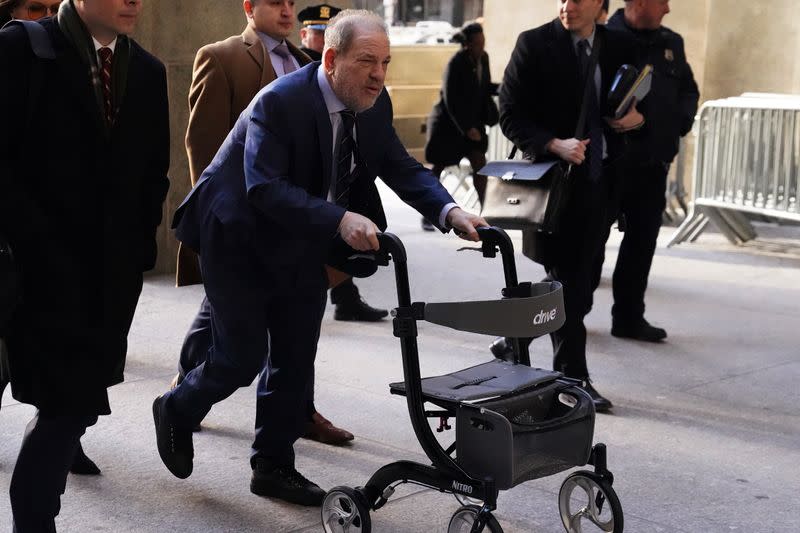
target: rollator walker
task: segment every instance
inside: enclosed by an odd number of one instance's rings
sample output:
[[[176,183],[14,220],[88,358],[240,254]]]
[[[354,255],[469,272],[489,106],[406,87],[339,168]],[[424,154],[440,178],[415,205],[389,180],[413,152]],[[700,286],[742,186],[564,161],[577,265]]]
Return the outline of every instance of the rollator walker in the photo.
[[[378,265],[385,266],[394,261],[399,306],[392,311],[394,335],[400,339],[403,361],[404,381],[390,384],[390,393],[406,397],[413,429],[431,465],[402,460],[380,467],[363,487],[336,486],[327,493],[321,509],[323,528],[328,533],[370,533],[371,525],[370,513],[384,506],[401,483],[411,483],[453,494],[462,505],[451,517],[447,533],[503,532],[492,512],[496,510],[499,491],[509,489],[521,483],[587,464],[594,466],[594,471],[582,470],[570,474],[561,485],[558,502],[563,525],[568,533],[582,533],[587,524],[607,533],[623,532],[623,511],[613,487],[613,475],[606,467],[606,447],[601,442],[592,446],[595,414],[592,398],[580,387],[581,382],[551,371],[531,367],[526,339],[541,336],[558,329],[565,322],[561,283],[518,283],[511,239],[501,228],[479,228],[482,256],[492,258],[501,253],[505,277],[502,300],[442,303],[411,302],[405,249],[399,238],[387,232],[379,235]],[[421,320],[465,331],[512,338],[514,357],[511,362],[497,359],[442,376],[421,378],[416,323]],[[448,419],[455,418],[455,441],[445,449],[434,434],[427,419],[439,419],[438,433],[451,429]]]

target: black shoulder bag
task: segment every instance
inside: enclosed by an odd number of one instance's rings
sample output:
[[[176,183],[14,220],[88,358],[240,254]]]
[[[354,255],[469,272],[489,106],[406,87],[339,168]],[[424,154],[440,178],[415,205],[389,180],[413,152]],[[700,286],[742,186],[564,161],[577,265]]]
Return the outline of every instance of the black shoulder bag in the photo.
[[[514,145],[507,160],[489,162],[480,172],[488,176],[485,200],[481,214],[491,224],[505,229],[541,231],[547,233],[557,233],[569,195],[571,181],[570,177],[572,165],[560,159],[549,159],[541,161],[513,160],[518,148]],[[591,74],[596,69],[601,41],[596,35],[586,75],[580,113],[574,137],[579,139],[583,132],[586,120],[587,108],[586,104],[594,78]]]

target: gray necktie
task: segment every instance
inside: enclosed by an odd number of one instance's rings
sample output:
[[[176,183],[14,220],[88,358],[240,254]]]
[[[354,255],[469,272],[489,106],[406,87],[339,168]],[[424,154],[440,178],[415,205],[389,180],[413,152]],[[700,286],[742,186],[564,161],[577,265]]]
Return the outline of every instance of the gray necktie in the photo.
[[[285,42],[283,42],[273,49],[273,52],[282,58],[283,73],[288,74],[296,70],[295,64],[292,60],[291,54]]]

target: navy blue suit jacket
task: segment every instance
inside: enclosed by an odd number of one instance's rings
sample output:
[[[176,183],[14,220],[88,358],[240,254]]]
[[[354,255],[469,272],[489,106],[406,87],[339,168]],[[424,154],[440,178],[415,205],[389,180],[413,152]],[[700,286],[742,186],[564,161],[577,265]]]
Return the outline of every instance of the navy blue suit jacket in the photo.
[[[239,118],[210,165],[176,212],[173,223],[178,239],[202,255],[207,214],[212,213],[227,228],[236,232],[269,263],[278,265],[317,259],[324,263],[328,247],[335,237],[344,209],[326,200],[332,176],[332,131],[329,116],[317,79],[318,62],[278,79],[261,90]],[[356,126],[359,154],[366,170],[351,187],[349,209],[368,217],[382,229],[387,226],[374,180],[378,176],[406,202],[430,220],[437,221],[444,206],[454,200],[431,173],[410,156],[400,142],[392,125],[393,110],[389,96],[384,89],[372,108],[357,115]]]

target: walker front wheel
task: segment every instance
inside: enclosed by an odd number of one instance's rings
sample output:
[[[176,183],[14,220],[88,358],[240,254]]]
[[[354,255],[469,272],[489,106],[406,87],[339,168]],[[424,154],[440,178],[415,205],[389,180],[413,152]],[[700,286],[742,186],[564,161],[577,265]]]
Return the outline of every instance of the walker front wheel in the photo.
[[[470,533],[476,521],[481,510],[481,507],[474,505],[467,505],[457,510],[452,517],[448,527],[447,533]],[[483,530],[492,533],[504,533],[502,528],[494,516],[489,515],[489,518]]]
[[[369,514],[369,508],[360,492],[349,487],[341,486],[331,489],[325,496],[321,510],[322,525],[326,533],[371,533],[371,522]]]
[[[599,475],[589,471],[579,471],[568,476],[562,485],[559,494],[559,509],[563,525],[568,533],[584,533],[583,524],[587,522],[593,524],[604,533],[623,533],[623,514],[621,505],[617,496],[610,483]]]

